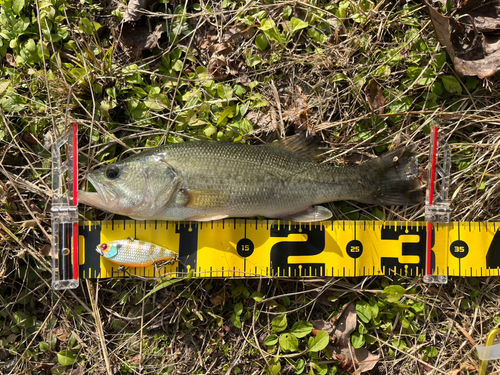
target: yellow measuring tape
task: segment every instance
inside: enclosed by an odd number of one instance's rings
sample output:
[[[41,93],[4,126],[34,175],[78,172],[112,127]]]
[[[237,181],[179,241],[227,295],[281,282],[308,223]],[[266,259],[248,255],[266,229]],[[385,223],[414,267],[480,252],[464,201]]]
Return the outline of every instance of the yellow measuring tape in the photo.
[[[427,222],[328,221],[317,223],[293,223],[274,220],[227,219],[213,222],[178,222],[121,220],[80,223],[79,238],[80,249],[79,262],[81,278],[105,278],[130,275],[149,277],[172,277],[181,276],[192,270],[196,277],[342,277],[400,274],[414,276],[423,274],[426,250]],[[500,276],[500,223],[455,222],[446,224],[433,223],[432,271],[435,275],[458,276]],[[119,270],[117,265],[99,256],[95,249],[99,243],[128,238],[135,238],[157,244],[179,254],[179,262],[172,264]]]

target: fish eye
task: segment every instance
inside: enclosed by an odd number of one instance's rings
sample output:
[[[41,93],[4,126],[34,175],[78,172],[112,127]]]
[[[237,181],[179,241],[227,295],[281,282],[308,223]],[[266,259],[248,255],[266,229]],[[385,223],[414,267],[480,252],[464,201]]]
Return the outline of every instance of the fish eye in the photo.
[[[101,247],[102,250],[106,250],[108,247],[109,246],[105,243],[106,244],[102,244]]]
[[[117,178],[119,175],[119,171],[118,167],[114,166],[110,166],[106,169],[105,174],[107,178],[112,180]]]

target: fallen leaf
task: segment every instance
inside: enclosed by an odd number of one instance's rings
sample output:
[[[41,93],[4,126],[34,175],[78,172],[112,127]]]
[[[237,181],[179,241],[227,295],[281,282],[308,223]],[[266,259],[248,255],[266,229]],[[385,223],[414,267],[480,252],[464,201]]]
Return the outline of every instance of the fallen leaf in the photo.
[[[381,115],[384,111],[384,107],[386,103],[386,100],[383,94],[383,90],[374,78],[369,83],[364,90],[366,94],[365,96],[371,110]]]
[[[85,373],[85,369],[81,366],[80,365],[76,365],[76,367],[71,369],[67,372],[66,371],[66,375],[83,375]]]
[[[213,54],[220,54],[225,56],[229,54],[233,49],[231,44],[227,42],[222,42],[224,43],[217,43],[209,46],[208,50]]]
[[[257,110],[251,110],[246,114],[245,118],[251,122],[254,126],[255,131],[263,132],[267,133],[276,131],[279,129],[279,125],[275,118],[273,118],[272,113],[267,113],[267,114]]]
[[[372,353],[370,353],[367,349],[363,347],[364,348],[354,349],[354,354],[356,362],[356,370],[355,374],[360,374],[364,372],[367,372],[373,369],[380,359],[380,358]]]
[[[133,22],[137,21],[143,16],[143,12],[141,12],[141,10],[146,9],[148,5],[149,0],[130,0],[127,7],[123,20],[123,22]]]
[[[211,303],[215,306],[221,305],[219,306],[223,307],[225,303],[225,296],[221,294],[211,297],[210,298]]]
[[[357,323],[357,316],[354,304],[349,303],[344,305],[341,313],[331,319],[333,328],[331,335],[333,337],[332,342],[327,348],[331,353],[332,358],[336,359],[344,370],[352,374],[358,375],[364,372],[371,371],[379,360],[379,357],[369,352],[366,348],[354,349],[350,347],[350,340],[351,334],[355,331]]]
[[[44,256],[50,256],[51,254],[51,245],[44,245],[40,250],[40,254]]]
[[[301,131],[305,132],[308,131],[313,132],[312,126],[310,123],[309,118],[312,113],[312,110],[308,108],[308,99],[306,95],[302,94],[302,91],[300,87],[296,87],[296,90],[289,95],[288,104],[284,104],[286,109],[283,113],[283,119],[292,123],[297,131]]]
[[[454,17],[447,17],[440,13],[440,5],[447,5],[445,0],[436,1],[437,6],[430,0],[426,0],[428,11],[438,39],[446,49],[452,60],[456,70],[460,75],[471,76],[475,75],[482,79],[493,75],[500,70],[500,45],[498,35],[500,31],[500,0],[496,0],[484,2],[480,0],[470,0],[464,1],[452,0],[454,7]]]
[[[477,371],[477,369],[469,363],[467,362],[465,362],[460,365],[460,368],[453,370],[450,371],[446,374],[449,375],[456,375],[460,374],[463,370],[472,371]]]
[[[313,333],[314,334],[316,334],[315,331],[325,331],[329,333],[330,334],[332,333],[334,328],[332,324],[330,322],[323,320],[315,320],[310,323],[312,323],[314,328]]]
[[[145,46],[143,47],[146,49],[151,49],[155,47],[159,47],[159,41],[164,31],[163,28],[163,24],[158,24],[153,32],[148,35]]]
[[[227,68],[227,64],[226,59],[223,55],[220,55],[216,54],[211,57],[207,67],[208,72],[212,77],[213,78],[217,80],[223,80],[228,77],[226,66]]]
[[[336,360],[338,364],[342,369],[350,374],[354,374],[354,364],[352,358],[349,357],[342,354],[332,354],[332,359]]]
[[[56,328],[58,329],[53,329],[53,331],[55,334],[58,340],[63,341],[63,342],[67,340],[70,334],[69,332],[62,328]]]
[[[149,49],[159,46],[159,40],[163,32],[163,26],[160,24],[157,25],[154,31],[151,31],[147,20],[143,20],[133,23],[124,23],[122,29],[119,40],[121,46],[129,57],[134,60],[139,59],[143,51]]]
[[[39,144],[39,143],[35,136],[32,134],[28,132],[23,132],[21,135],[21,137],[22,141],[23,141],[30,145],[35,145]]]
[[[337,320],[333,323],[334,327],[334,334],[336,338],[336,342],[338,346],[343,347],[348,347],[351,334],[356,329],[357,321],[356,309],[354,304],[350,303],[344,306],[343,310]]]
[[[5,57],[7,62],[13,67],[17,67],[17,64],[13,55],[9,53],[7,53]]]
[[[10,356],[10,352],[8,350],[1,348],[0,349],[0,361],[4,361],[6,359]]]

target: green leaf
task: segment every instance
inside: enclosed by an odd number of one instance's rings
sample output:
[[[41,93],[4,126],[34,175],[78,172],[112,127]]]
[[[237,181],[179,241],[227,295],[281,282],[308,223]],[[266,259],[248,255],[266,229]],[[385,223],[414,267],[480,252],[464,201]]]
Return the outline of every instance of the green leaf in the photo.
[[[328,367],[327,364],[319,364],[315,362],[312,362],[312,368],[316,371],[318,375],[326,375],[328,371]]]
[[[449,76],[445,75],[440,77],[446,90],[451,93],[454,93],[460,95],[462,94],[462,87],[460,83],[457,78],[453,76]]]
[[[281,370],[281,364],[279,358],[273,358],[268,361],[269,365],[269,368],[267,369],[267,373],[271,375],[276,375],[280,374]]]
[[[293,335],[289,333],[284,333],[286,334],[281,335],[279,339],[279,343],[281,350],[285,351],[292,352],[298,351],[298,339]]]
[[[356,304],[356,312],[361,321],[365,322],[363,323],[368,323],[372,317],[372,311],[370,305],[365,301],[360,300]]]
[[[239,329],[243,328],[242,327],[241,320],[239,316],[233,313],[231,316],[231,321],[234,326]]]
[[[170,102],[168,98],[165,94],[161,93],[155,93],[148,95],[147,99],[144,100],[144,102],[145,106],[154,111],[158,111],[169,108],[170,104]]]
[[[274,318],[271,324],[272,326],[272,331],[277,333],[280,332],[284,331],[287,327],[287,319],[286,315],[279,315],[278,317]]]
[[[267,337],[264,341],[264,344],[267,346],[272,346],[278,343],[278,336],[275,334],[271,334],[271,335]]]
[[[313,325],[309,322],[305,321],[299,321],[294,324],[291,329],[290,333],[293,335],[298,338],[302,338],[306,336],[311,333],[313,329]]]
[[[407,290],[403,287],[399,285],[392,285],[387,287],[386,287],[383,292],[387,297],[387,301],[391,303],[399,302],[402,297],[403,297],[406,291]]]
[[[57,357],[59,364],[66,366],[68,366],[72,365],[76,362],[78,357],[77,354],[70,350],[63,350],[58,353],[57,352]]]
[[[339,82],[347,79],[347,76],[345,74],[339,73],[337,74],[332,78],[332,82]]]
[[[296,33],[296,32],[309,26],[310,25],[306,22],[297,18],[293,17],[292,17],[291,21],[292,29],[292,33]]]
[[[358,332],[353,332],[351,336],[351,341],[354,348],[358,349],[364,346],[365,344],[365,339],[364,335]]]
[[[28,324],[29,316],[26,314],[22,312],[18,311],[13,314],[13,322],[17,325],[21,326],[25,326]]]
[[[305,369],[305,363],[304,359],[300,358],[299,358],[295,364],[295,368],[296,374],[300,375]]]
[[[42,352],[46,352],[50,350],[50,345],[45,342],[40,342],[39,345],[39,347]]]
[[[25,6],[25,0],[13,0],[12,6],[12,10],[16,15],[20,15],[21,12]]]
[[[308,343],[308,347],[310,352],[318,352],[324,349],[328,345],[329,341],[329,336],[327,332],[325,331],[318,331],[318,332],[317,336],[313,338],[311,337]]]
[[[377,301],[373,299],[370,299],[369,303],[371,311],[372,317],[372,319],[374,319],[378,317],[379,313],[379,307]]]
[[[246,92],[246,90],[243,86],[236,84],[233,89],[235,95],[236,95],[241,98]]]
[[[234,311],[238,316],[242,314],[243,310],[243,306],[242,303],[238,302],[240,303],[235,304],[234,309]]]
[[[184,280],[184,278],[179,278],[175,279],[162,279],[159,284],[158,286],[157,286],[142,298],[137,304],[141,303],[143,300],[162,289],[170,286],[180,282]],[[188,276],[189,278],[189,273]]]
[[[245,61],[248,67],[253,67],[261,63],[262,61],[262,60],[259,56],[255,55],[251,55],[247,56]]]
[[[252,298],[257,302],[262,302],[263,298],[263,296],[264,296],[262,292],[260,292],[256,291],[258,292],[253,292],[250,296],[250,298]]]
[[[432,358],[437,357],[438,353],[439,353],[438,350],[434,347],[429,347],[425,349],[425,352],[429,358]]]
[[[262,51],[263,51],[268,47],[269,43],[267,37],[263,34],[261,33],[256,37],[255,42],[256,46]]]
[[[376,217],[381,220],[385,220],[385,213],[379,209],[377,208],[376,208],[372,211],[372,215]]]
[[[93,22],[86,18],[81,18],[79,22],[79,28],[85,33],[89,35],[93,35],[94,32],[98,30],[101,26],[98,22]]]
[[[275,22],[271,19],[265,19],[261,21],[261,27],[259,27],[260,30],[265,31],[273,29],[276,27]]]
[[[480,81],[477,77],[470,77],[470,76],[466,78],[466,80],[465,84],[468,90],[471,91],[473,90],[479,85]]]
[[[11,81],[6,79],[0,79],[0,98],[4,92],[9,88]]]
[[[308,36],[310,37],[317,42],[321,44],[325,43],[328,39],[328,37],[323,33],[313,28],[309,28],[307,32]]]

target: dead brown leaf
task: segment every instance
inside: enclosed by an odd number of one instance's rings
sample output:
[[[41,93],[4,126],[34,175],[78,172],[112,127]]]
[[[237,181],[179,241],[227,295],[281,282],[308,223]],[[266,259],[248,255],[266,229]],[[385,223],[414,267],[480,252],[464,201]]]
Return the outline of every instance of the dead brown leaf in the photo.
[[[338,364],[342,369],[350,374],[354,374],[355,369],[354,368],[354,364],[352,358],[348,356],[346,356],[342,354],[332,354],[332,359],[337,360]]]
[[[85,369],[81,366],[80,365],[76,365],[76,367],[71,369],[67,372],[65,373],[68,375],[83,375],[85,373]]]
[[[211,303],[215,306],[221,305],[219,306],[223,307],[225,304],[225,296],[222,294],[221,294],[211,297],[210,298]]]
[[[10,356],[10,352],[8,350],[1,348],[0,349],[0,361],[4,361],[6,359]]]
[[[209,46],[208,49],[212,54],[220,54],[225,56],[229,54],[232,50],[232,45],[228,42],[223,42],[221,43],[217,43]]]
[[[363,347],[358,349],[354,349],[354,353],[355,359],[357,366],[355,374],[360,374],[364,372],[367,372],[373,369],[380,359],[379,357],[370,352],[365,348]]]
[[[13,55],[9,53],[7,53],[5,57],[7,62],[13,67],[17,67],[17,64]]]
[[[477,371],[477,369],[469,363],[467,362],[465,362],[460,365],[460,368],[453,370],[450,371],[446,374],[449,375],[457,375],[461,373],[461,372],[465,370],[468,371]]]
[[[146,9],[148,5],[149,0],[130,0],[127,7],[123,20],[125,22],[133,22],[137,21],[142,17],[143,13],[141,10]]]
[[[153,32],[148,35],[145,46],[143,47],[146,49],[151,49],[155,47],[159,47],[159,41],[164,31],[163,28],[163,24],[158,24]]]
[[[364,90],[366,94],[365,96],[371,110],[378,114],[382,114],[384,111],[384,107],[386,103],[386,100],[383,94],[383,90],[374,78],[369,83]]]
[[[436,1],[426,0],[428,11],[439,41],[445,47],[453,62],[457,73],[467,76],[477,76],[482,79],[493,75],[500,70],[500,0],[496,0],[485,2],[481,0],[451,0],[456,9],[456,15],[448,17],[440,13],[440,5],[444,4],[443,0]]]
[[[70,334],[66,329],[62,328],[56,328],[58,329],[53,329],[53,331],[55,334],[58,340],[61,341],[65,342],[68,338]]]
[[[163,32],[163,27],[161,24],[157,25],[154,31],[151,31],[147,20],[142,20],[135,23],[124,23],[122,29],[119,41],[126,54],[133,60],[140,58],[143,51],[157,46]]]
[[[51,245],[47,245],[43,246],[40,250],[40,253],[44,256],[50,256],[51,254]]]
[[[296,89],[290,96],[289,94],[288,103],[284,105],[286,109],[283,113],[283,118],[284,120],[292,123],[297,131],[307,132],[306,131],[314,132],[309,118],[312,113],[312,110],[308,108],[308,100],[307,96],[303,94],[300,87],[296,87]]]
[[[228,77],[227,66],[227,62],[225,56],[216,54],[211,57],[207,67],[208,72],[214,79],[219,80],[223,80]]]
[[[352,333],[356,329],[357,321],[357,317],[355,308],[355,304],[349,303],[348,305],[344,305],[343,309],[340,315],[334,323],[333,321],[334,329],[334,335],[335,343],[340,347],[348,347],[350,339]]]
[[[354,303],[349,303],[343,306],[341,313],[331,319],[332,324],[325,322],[321,324],[317,321],[312,323],[315,328],[323,327],[323,330],[330,331],[331,341],[333,343],[328,345],[327,349],[331,352],[332,356],[347,373],[357,375],[369,371],[374,368],[379,359],[379,357],[371,353],[365,348],[355,349],[350,346],[350,340],[351,334],[355,331],[357,323],[357,316]]]

